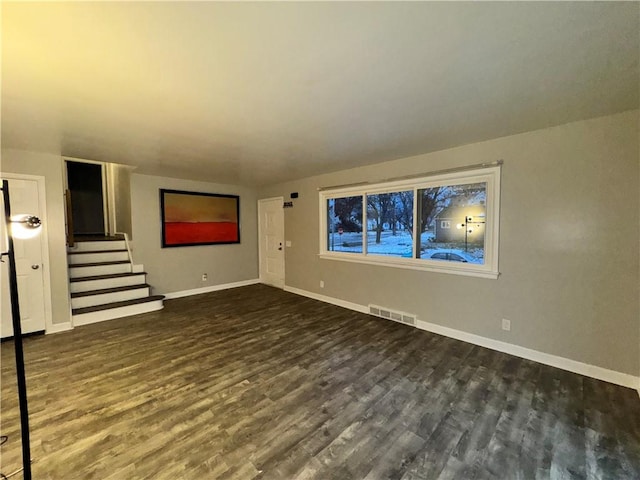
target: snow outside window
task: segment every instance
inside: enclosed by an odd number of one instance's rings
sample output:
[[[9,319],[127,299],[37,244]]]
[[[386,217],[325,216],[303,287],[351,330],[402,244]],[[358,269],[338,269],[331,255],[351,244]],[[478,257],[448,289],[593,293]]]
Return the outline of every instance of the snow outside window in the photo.
[[[327,200],[327,227],[326,232],[328,236],[327,247],[328,251],[351,253],[363,253],[362,225],[363,215],[363,196],[349,196],[351,197],[331,198]]]
[[[500,167],[493,167],[456,173],[324,191],[320,191],[321,219],[321,258],[340,260],[493,278],[498,277],[498,237],[500,178]]]
[[[371,255],[384,255],[405,258],[413,258],[412,226],[413,222],[413,190],[405,191],[367,195],[367,253]]]

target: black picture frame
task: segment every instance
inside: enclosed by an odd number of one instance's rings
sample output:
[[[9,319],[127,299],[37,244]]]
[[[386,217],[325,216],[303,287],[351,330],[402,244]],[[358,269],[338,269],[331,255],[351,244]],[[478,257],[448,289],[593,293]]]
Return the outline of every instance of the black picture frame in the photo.
[[[208,245],[233,244],[240,243],[240,196],[234,195],[165,189],[160,189],[161,237],[162,248],[167,248]]]

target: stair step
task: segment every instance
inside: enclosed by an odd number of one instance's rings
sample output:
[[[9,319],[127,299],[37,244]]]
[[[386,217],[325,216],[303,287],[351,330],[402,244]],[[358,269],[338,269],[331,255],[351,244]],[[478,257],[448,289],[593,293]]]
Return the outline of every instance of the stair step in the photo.
[[[85,288],[83,292],[72,292],[71,305],[72,310],[106,304],[141,299],[151,296],[151,289],[149,285],[139,282],[131,285],[103,285],[104,288]]]
[[[133,276],[145,274],[146,276],[146,272],[125,272],[127,273],[108,274],[83,277],[71,278],[70,281],[71,283],[78,282],[87,281],[102,280]]]
[[[69,264],[70,269],[71,268],[94,267],[113,265],[123,264],[127,264],[131,262],[128,260],[119,260],[117,261],[97,262],[78,264]]]
[[[68,261],[69,265],[76,266],[99,263],[122,261],[130,261],[128,250],[105,250],[103,251],[90,251],[68,252]]]
[[[126,244],[125,240],[121,239],[115,239],[117,240],[106,241],[92,240],[90,241],[76,242],[73,247],[68,247],[67,249],[68,253],[80,253],[86,251],[99,251],[121,249],[126,249]]]
[[[79,292],[71,293],[71,298],[75,298],[87,296],[101,295],[104,294],[115,293],[144,288],[148,288],[151,286],[146,283],[141,283],[143,284],[130,285],[119,287],[109,288]]]
[[[127,252],[127,250],[125,249],[110,249],[108,250],[98,250],[68,251],[68,254],[73,255],[95,254],[97,253],[101,254],[106,253],[114,253]]]
[[[119,261],[101,262],[95,262],[80,264],[75,264],[69,265],[69,277],[73,279],[77,278],[104,275],[123,273],[132,273],[132,266],[129,260],[117,260]]]
[[[74,314],[72,318],[74,326],[86,325],[99,322],[112,320],[118,318],[141,314],[160,310],[164,307],[163,302],[163,296],[160,295],[152,297],[147,297],[138,302],[131,301],[125,302],[117,302],[118,306],[112,307],[117,303],[111,304],[112,308],[106,308],[102,310],[96,310],[94,306],[80,309],[74,309]],[[85,313],[76,313],[78,312],[87,312]]]
[[[128,286],[138,285],[146,283],[146,272],[129,272],[125,273],[121,273],[101,275],[87,276],[70,279],[70,289],[72,293],[77,293],[87,291],[91,291]]]
[[[124,240],[124,235],[112,235],[114,236],[107,235],[85,234],[74,234],[74,242],[79,243],[79,242],[100,241],[119,241]]]
[[[72,315],[79,315],[94,312],[101,311],[134,305],[157,301],[164,299],[164,295],[155,295],[147,297],[138,299],[122,301],[88,307],[85,307],[72,310]]]

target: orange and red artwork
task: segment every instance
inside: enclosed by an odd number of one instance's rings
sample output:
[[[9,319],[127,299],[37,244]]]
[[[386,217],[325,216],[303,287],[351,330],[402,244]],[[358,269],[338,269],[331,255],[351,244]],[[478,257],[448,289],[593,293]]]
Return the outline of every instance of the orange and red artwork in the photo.
[[[217,244],[240,243],[239,218],[239,196],[160,189],[160,196],[162,223],[162,247],[187,246]]]

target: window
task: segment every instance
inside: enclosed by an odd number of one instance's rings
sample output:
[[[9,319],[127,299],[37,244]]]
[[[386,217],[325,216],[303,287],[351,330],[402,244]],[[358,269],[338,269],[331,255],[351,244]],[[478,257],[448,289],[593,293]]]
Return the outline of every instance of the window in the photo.
[[[492,278],[498,278],[498,239],[500,167],[493,167],[362,186],[320,191],[321,219],[321,258],[378,264],[404,268],[430,270]]]
[[[412,228],[413,220],[413,190],[406,191],[383,193],[367,195],[367,233],[366,237],[368,254],[391,256],[406,258],[412,258],[413,254]]]
[[[327,250],[335,252],[358,253],[363,253],[362,223],[363,219],[363,196],[351,196],[347,197],[331,198],[327,200],[327,233],[328,237],[327,244]]]

